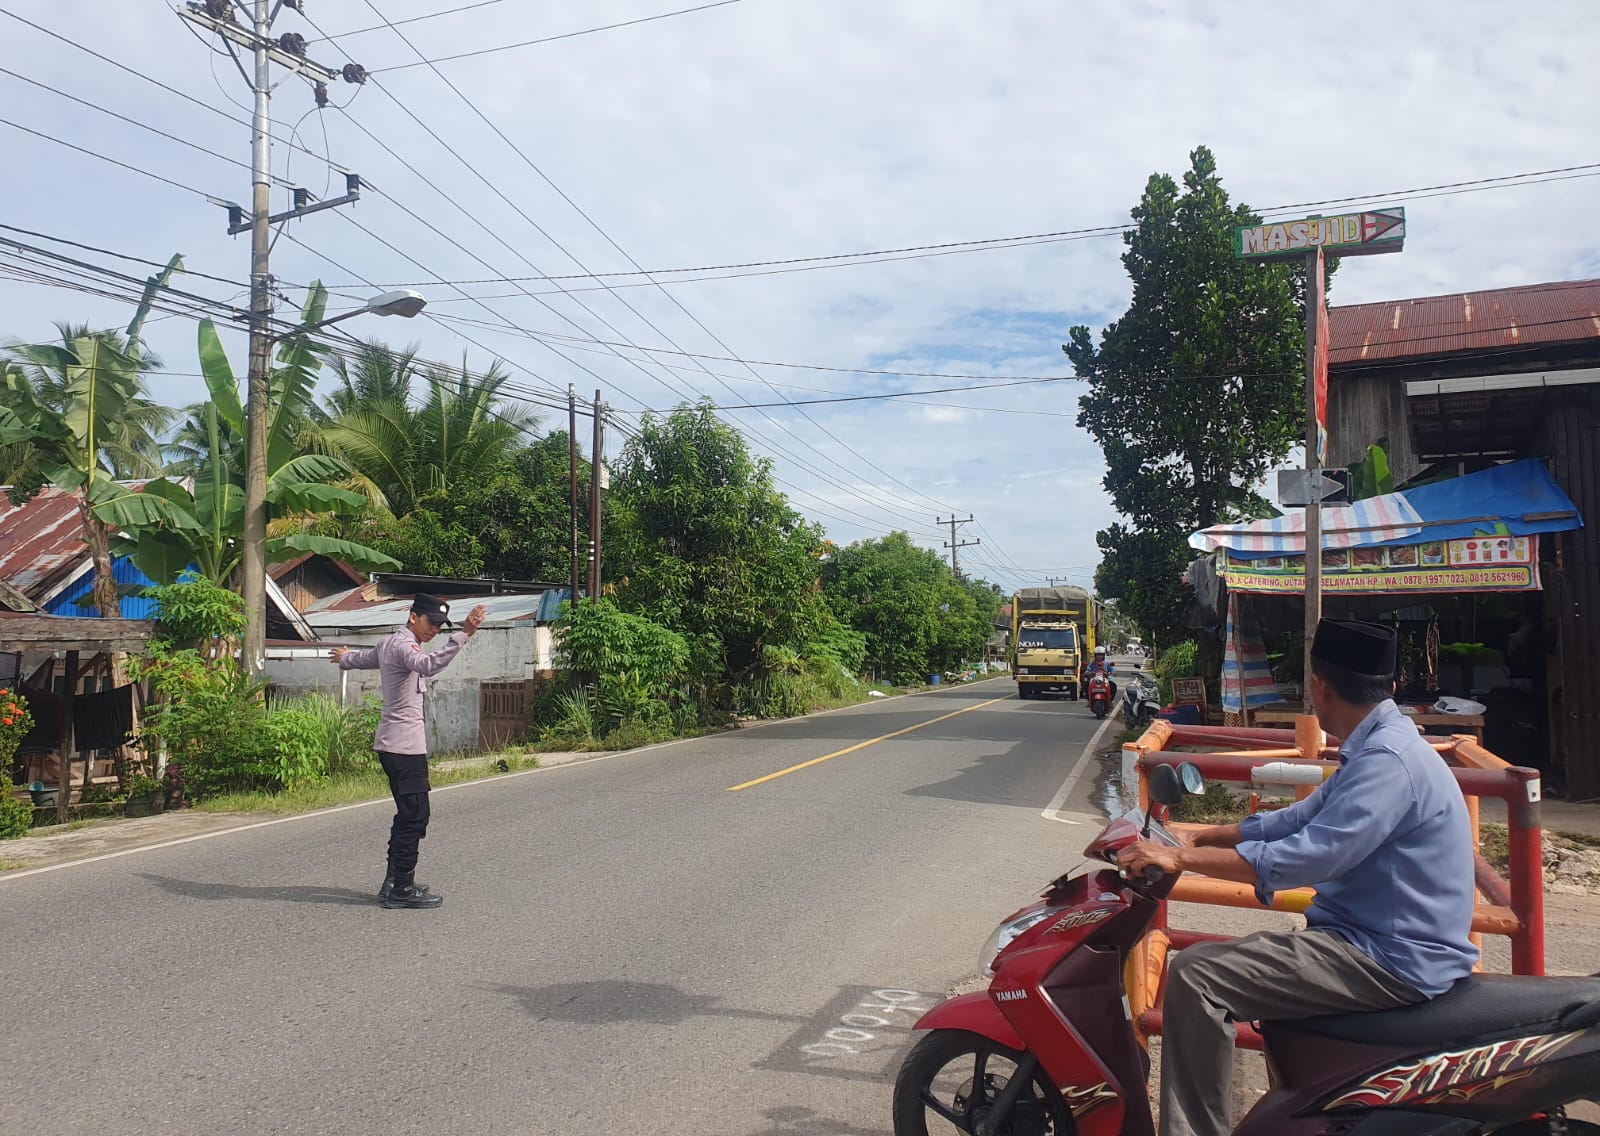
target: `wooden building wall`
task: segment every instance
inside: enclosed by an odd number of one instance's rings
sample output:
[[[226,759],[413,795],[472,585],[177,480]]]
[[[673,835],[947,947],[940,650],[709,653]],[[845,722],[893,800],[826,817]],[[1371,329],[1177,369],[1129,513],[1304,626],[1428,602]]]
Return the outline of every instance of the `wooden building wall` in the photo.
[[[1562,685],[1559,702],[1552,715],[1558,759],[1565,771],[1570,800],[1600,799],[1600,386],[1559,388],[1548,392],[1540,444],[1546,463],[1585,521],[1585,528],[1558,537],[1560,565],[1555,601]]]
[[[1391,473],[1397,486],[1419,474],[1423,466],[1415,455],[1407,416],[1405,383],[1390,372],[1373,373],[1335,374],[1330,377],[1328,417],[1329,421],[1329,467],[1346,467],[1361,460],[1370,444],[1388,437],[1387,452]]]

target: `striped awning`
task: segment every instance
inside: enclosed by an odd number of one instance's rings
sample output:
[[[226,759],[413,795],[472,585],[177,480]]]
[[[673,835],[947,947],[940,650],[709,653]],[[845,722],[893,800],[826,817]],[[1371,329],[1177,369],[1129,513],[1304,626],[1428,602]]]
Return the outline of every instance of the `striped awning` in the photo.
[[[1409,538],[1422,532],[1423,520],[1402,493],[1397,492],[1361,500],[1348,505],[1323,507],[1321,547],[1325,549],[1341,549]],[[1275,554],[1303,554],[1305,550],[1304,510],[1295,510],[1287,515],[1239,524],[1216,525],[1192,534],[1188,541],[1192,548],[1208,552],[1222,547],[1236,552]]]

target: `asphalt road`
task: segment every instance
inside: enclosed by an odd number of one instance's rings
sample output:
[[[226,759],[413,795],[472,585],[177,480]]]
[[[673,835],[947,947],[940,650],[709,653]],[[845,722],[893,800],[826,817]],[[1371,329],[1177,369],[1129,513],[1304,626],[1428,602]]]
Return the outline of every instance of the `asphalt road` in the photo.
[[[382,805],[327,813],[0,882],[0,1071],[0,1133],[217,1132],[692,1134],[696,1136],[862,1136],[887,1132],[892,1078],[918,1012],[972,973],[987,931],[1077,857],[1094,821],[1045,810],[1087,806],[1099,769],[1092,760],[1065,786],[1098,723],[1081,702],[1017,700],[1010,680],[995,681],[439,791],[419,875],[447,897],[437,912],[385,911],[374,903],[390,810]]]

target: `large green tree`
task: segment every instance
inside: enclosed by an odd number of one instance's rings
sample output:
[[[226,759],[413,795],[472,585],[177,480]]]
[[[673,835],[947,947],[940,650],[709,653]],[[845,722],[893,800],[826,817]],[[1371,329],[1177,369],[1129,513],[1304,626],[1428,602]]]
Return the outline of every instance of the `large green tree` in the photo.
[[[774,485],[769,462],[751,456],[741,435],[703,405],[680,407],[667,417],[646,415],[618,458],[608,498],[603,550],[604,574],[623,610],[639,612],[687,637],[691,650],[691,679],[702,684],[759,673],[766,646],[800,648],[817,636],[828,623],[818,587],[819,561],[824,547],[820,529],[800,517]]]
[[[370,515],[344,532],[399,559],[408,571],[432,574],[562,582],[570,578],[570,506],[571,498],[568,433],[554,432],[517,451],[486,479],[444,492],[429,493],[405,516]],[[578,471],[580,554],[589,536],[589,463],[580,457]]]
[[[1089,387],[1080,398],[1078,422],[1101,444],[1108,469],[1103,483],[1125,521],[1096,534],[1104,558],[1095,582],[1101,594],[1118,600],[1132,621],[1163,636],[1180,626],[1185,594],[1179,579],[1189,533],[1229,517],[1257,513],[1265,505],[1254,488],[1303,436],[1303,337],[1304,271],[1297,266],[1235,258],[1233,228],[1260,221],[1247,207],[1230,203],[1210,150],[1199,146],[1180,185],[1166,174],[1152,175],[1133,214],[1134,228],[1125,233],[1122,261],[1133,286],[1128,311],[1104,329],[1097,347],[1087,326],[1072,327],[1065,352]]]
[[[980,581],[957,581],[938,553],[916,546],[905,532],[893,532],[880,539],[862,541],[831,551],[823,571],[823,587],[829,603],[838,620],[866,636],[866,664],[881,677],[896,682],[909,682],[977,660],[992,633],[991,621],[1002,601],[997,591]]]

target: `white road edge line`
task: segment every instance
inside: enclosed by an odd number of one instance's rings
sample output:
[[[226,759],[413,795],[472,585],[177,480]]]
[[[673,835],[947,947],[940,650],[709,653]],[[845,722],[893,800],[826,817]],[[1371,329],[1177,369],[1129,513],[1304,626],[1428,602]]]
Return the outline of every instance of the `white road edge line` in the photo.
[[[379,798],[227,827],[161,842],[136,846],[88,857],[63,861],[34,868],[0,872],[0,886],[15,880],[64,869],[92,864],[223,836],[370,807],[394,804],[391,797]],[[435,794],[505,781],[535,773],[551,773],[557,770],[587,766],[595,763],[677,746],[701,738],[680,738],[656,744],[602,754],[579,760],[461,782],[433,789]],[[748,728],[832,714],[899,698],[906,698],[934,692],[932,689],[818,712],[791,719],[777,719],[743,727]],[[976,686],[991,679],[964,685]]]
[[[1078,824],[1077,820],[1069,820],[1059,815],[1059,811],[1085,771],[1089,768],[1103,737],[1111,726],[1119,720],[1115,714],[1109,713],[1089,740],[1060,788],[1050,802],[1040,813],[1044,819],[1067,824]]]

